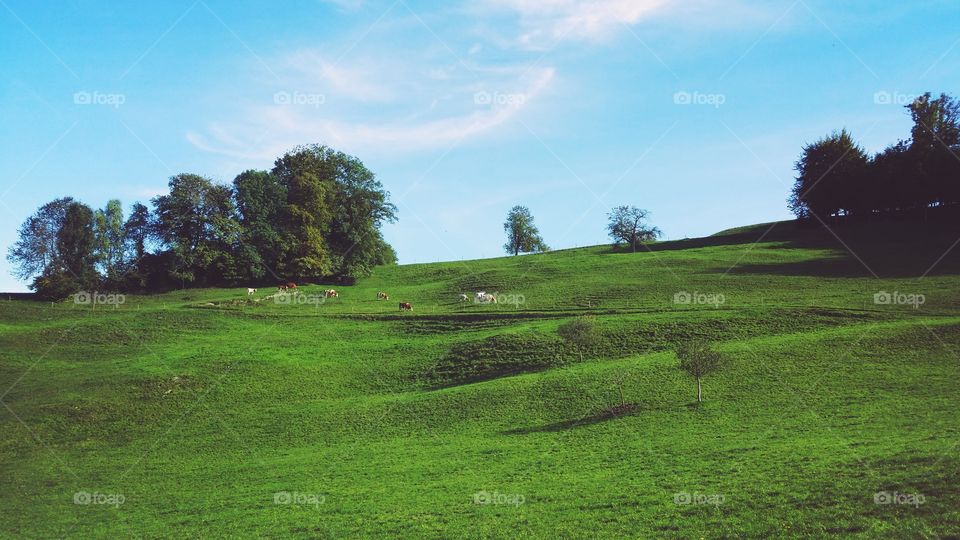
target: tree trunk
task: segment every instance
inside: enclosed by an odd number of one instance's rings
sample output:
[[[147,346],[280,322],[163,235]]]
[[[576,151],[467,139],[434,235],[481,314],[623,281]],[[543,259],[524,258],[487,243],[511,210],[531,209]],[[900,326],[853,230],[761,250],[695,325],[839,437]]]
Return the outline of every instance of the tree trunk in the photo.
[[[697,399],[698,403],[703,401],[702,400],[702,391],[701,380],[698,376],[697,381]]]

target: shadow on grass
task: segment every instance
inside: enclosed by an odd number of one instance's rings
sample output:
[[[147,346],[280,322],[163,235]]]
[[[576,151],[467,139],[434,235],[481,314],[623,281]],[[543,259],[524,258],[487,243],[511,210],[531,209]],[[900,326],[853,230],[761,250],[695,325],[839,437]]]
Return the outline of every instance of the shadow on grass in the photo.
[[[626,404],[613,407],[586,417],[572,420],[566,420],[540,426],[535,426],[506,430],[501,434],[510,435],[522,435],[536,433],[559,432],[575,428],[593,425],[624,417],[635,415],[641,410],[637,404]]]

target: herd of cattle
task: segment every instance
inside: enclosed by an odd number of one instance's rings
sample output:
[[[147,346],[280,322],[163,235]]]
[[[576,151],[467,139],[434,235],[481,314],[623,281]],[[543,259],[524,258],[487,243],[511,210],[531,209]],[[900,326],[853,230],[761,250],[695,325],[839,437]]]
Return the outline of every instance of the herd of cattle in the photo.
[[[483,291],[475,292],[474,301],[477,303],[482,303],[487,304],[491,303],[496,304],[497,300],[496,296]],[[297,285],[292,282],[289,282],[278,285],[277,290],[277,294],[284,294],[288,292],[297,290]],[[324,298],[339,298],[338,292],[333,289],[328,289],[323,291]],[[399,311],[413,311],[412,304],[408,302],[399,302]],[[377,300],[389,300],[390,298],[386,292],[377,292]],[[247,288],[247,295],[251,296],[257,293],[258,288]],[[469,297],[465,294],[459,294],[459,302],[469,301]]]

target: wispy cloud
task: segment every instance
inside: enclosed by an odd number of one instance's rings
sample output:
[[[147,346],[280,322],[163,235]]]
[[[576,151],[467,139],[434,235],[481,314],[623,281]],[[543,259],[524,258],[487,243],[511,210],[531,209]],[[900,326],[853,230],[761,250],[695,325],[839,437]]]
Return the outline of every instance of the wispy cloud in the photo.
[[[351,63],[348,68],[333,64],[314,51],[297,51],[277,63],[286,67],[281,72],[283,91],[262,93],[275,97],[268,103],[255,101],[227,119],[210,121],[204,129],[189,131],[185,138],[197,148],[243,160],[270,159],[299,144],[319,142],[354,152],[373,149],[381,151],[446,148],[453,144],[496,130],[539,98],[552,85],[556,71],[550,67],[529,69],[521,66],[475,67],[468,73],[461,67],[433,66],[395,67],[403,63],[388,59],[375,63]]]

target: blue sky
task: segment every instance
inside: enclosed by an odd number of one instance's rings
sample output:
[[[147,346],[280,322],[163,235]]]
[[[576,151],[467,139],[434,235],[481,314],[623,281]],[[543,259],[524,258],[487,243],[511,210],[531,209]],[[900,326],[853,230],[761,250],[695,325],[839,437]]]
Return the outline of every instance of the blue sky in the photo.
[[[605,213],[618,204],[646,207],[668,239],[699,236],[734,226],[788,218],[785,202],[801,145],[845,126],[872,152],[909,134],[910,120],[899,106],[922,91],[960,93],[960,4],[954,1],[554,0],[473,0],[438,3],[411,0],[263,1],[174,0],[138,4],[96,1],[0,0],[0,249],[6,252],[20,223],[42,203],[69,194],[97,208],[117,197],[127,206],[164,192],[169,176],[192,171],[226,183],[246,168],[270,168],[274,158],[300,143],[324,143],[360,157],[391,192],[401,220],[384,231],[404,263],[496,256],[501,254],[503,217],[513,204],[529,205],[548,244],[556,248],[605,243]],[[0,290],[24,290],[1,261]]]

